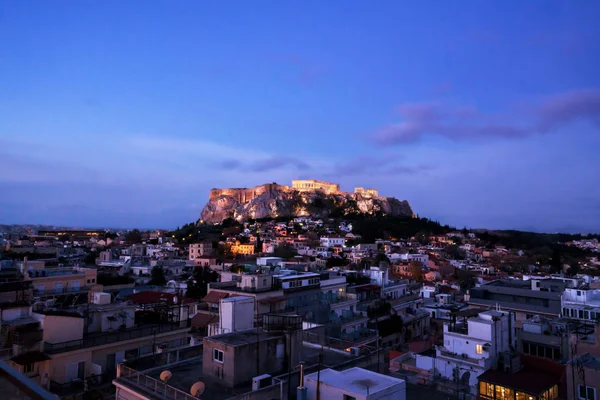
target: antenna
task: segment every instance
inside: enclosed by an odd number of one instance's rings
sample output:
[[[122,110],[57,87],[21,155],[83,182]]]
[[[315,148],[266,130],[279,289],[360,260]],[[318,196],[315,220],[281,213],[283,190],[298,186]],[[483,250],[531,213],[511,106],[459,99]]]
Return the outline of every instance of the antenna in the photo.
[[[191,395],[197,398],[201,398],[200,397],[204,392],[206,388],[205,384],[201,381],[197,381],[199,382],[194,383],[191,388],[190,391]]]
[[[160,376],[160,380],[165,383],[166,383],[172,378],[172,374],[170,371],[166,370],[165,370],[161,372]]]

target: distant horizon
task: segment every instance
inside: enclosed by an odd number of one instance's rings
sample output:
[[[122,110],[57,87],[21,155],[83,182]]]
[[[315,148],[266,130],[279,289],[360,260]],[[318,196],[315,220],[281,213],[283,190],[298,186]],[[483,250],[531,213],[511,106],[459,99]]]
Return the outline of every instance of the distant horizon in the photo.
[[[598,181],[600,138],[600,46],[599,1],[566,2],[561,0],[488,2],[465,0],[459,5],[443,0],[416,2],[346,0],[341,8],[336,2],[309,0],[301,2],[237,2],[235,8],[211,1],[144,2],[111,0],[54,2],[34,0],[35,8],[28,1],[5,2],[2,7],[0,77],[0,220],[15,223],[23,221],[60,222],[73,226],[176,226],[182,221],[196,219],[211,188],[219,181],[236,188],[251,182],[289,181],[293,178],[317,177],[346,187],[373,187],[386,196],[408,201],[415,212],[453,226],[478,226],[546,232],[588,232],[600,230],[600,188]]]
[[[58,224],[36,223],[4,223],[0,221],[0,226],[48,226],[73,230],[129,230],[137,229],[141,231],[151,231],[156,230],[173,231],[187,224],[199,221],[197,220],[187,222],[177,225],[172,228],[158,227],[142,227],[138,226],[130,227],[104,226],[85,225],[75,226]],[[420,218],[426,218],[430,220],[438,222],[443,226],[447,225],[457,231],[461,231],[465,228],[471,231],[517,231],[526,233],[547,234],[564,234],[575,235],[579,234],[583,236],[588,235],[600,235],[600,231],[581,232],[573,231],[542,231],[529,229],[509,228],[504,229],[490,228],[478,228],[465,226],[461,227],[454,226],[450,224],[446,224],[436,219],[420,216]],[[290,217],[292,220],[294,217]]]

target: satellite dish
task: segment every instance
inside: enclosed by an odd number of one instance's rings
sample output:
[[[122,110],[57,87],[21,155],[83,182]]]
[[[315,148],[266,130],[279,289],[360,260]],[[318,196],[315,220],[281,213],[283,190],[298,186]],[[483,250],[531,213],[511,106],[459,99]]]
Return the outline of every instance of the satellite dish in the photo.
[[[160,376],[160,380],[165,383],[169,381],[171,379],[172,375],[171,371],[165,370],[161,372]]]
[[[201,381],[197,381],[199,382],[194,383],[191,388],[190,391],[191,395],[198,398],[204,393],[205,389],[206,388],[204,383]]]

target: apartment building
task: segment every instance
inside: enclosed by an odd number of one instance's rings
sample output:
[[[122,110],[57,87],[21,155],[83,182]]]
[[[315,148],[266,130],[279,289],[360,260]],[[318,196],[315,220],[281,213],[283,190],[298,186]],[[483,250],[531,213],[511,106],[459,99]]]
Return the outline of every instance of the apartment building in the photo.
[[[551,318],[557,318],[561,313],[561,295],[566,284],[558,282],[533,280],[527,281],[512,279],[502,279],[493,281],[481,286],[470,289],[464,300],[471,305],[486,308],[499,306],[502,310],[513,311],[517,327],[521,327],[524,321],[536,315]]]
[[[503,352],[509,352],[516,345],[516,338],[514,314],[506,311],[493,310],[481,312],[474,310],[464,310],[456,313],[452,322],[444,322],[443,345],[437,348],[435,357],[420,356],[417,360],[417,368],[438,373],[444,378],[453,381],[460,382],[470,392],[475,393],[479,375],[498,365],[498,360]]]
[[[575,288],[566,288],[561,296],[562,314],[565,317],[585,321],[597,321],[600,317],[600,289],[592,289],[587,283]]]
[[[203,241],[203,242],[191,244],[189,246],[189,252],[188,259],[191,261],[197,259],[195,258],[211,256],[213,252],[213,247],[212,242],[208,241]]]
[[[55,298],[60,295],[82,295],[82,302],[87,302],[89,293],[97,283],[97,270],[92,268],[74,267],[48,267],[44,266],[38,269],[31,267],[23,273],[25,281],[31,281],[33,286],[33,295],[41,300],[51,298]]]
[[[163,347],[181,346],[188,343],[189,320],[182,320],[174,318],[175,313],[166,305],[156,305],[142,309],[137,305],[129,303],[110,303],[110,294],[96,293],[92,303],[61,310],[52,308],[38,309],[32,312],[30,318],[37,325],[30,330],[17,331],[15,345],[28,346],[28,350],[12,357],[10,361],[17,370],[36,379],[38,383],[61,397],[67,397],[85,392],[86,388],[93,387],[109,382],[115,375],[117,366],[123,360],[154,352]]]

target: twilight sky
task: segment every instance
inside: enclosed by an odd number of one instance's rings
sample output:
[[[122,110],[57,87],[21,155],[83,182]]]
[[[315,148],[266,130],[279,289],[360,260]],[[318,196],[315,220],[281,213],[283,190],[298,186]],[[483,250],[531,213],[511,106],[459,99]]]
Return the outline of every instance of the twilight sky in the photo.
[[[274,181],[287,185],[293,178],[314,178],[339,182],[346,191],[356,186],[377,187],[381,194],[409,200],[416,213],[457,226],[579,232],[600,231],[600,4],[597,0],[487,1],[350,1],[346,0],[194,1],[115,0],[9,1],[0,2],[0,223],[38,223],[77,226],[172,228],[197,219],[212,187],[245,187]]]

